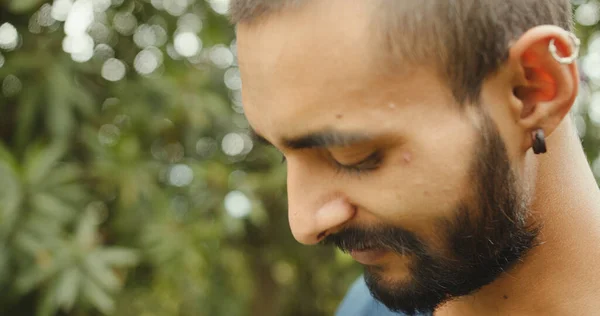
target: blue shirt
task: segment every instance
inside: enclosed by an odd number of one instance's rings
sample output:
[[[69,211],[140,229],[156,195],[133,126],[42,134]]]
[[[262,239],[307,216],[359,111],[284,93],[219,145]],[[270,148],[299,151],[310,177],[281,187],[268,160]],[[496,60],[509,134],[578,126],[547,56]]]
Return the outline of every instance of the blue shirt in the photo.
[[[370,293],[362,276],[357,281],[353,284],[337,310],[335,316],[401,316],[406,314],[397,313],[390,311],[387,307],[373,298]],[[425,316],[429,315],[421,315]]]

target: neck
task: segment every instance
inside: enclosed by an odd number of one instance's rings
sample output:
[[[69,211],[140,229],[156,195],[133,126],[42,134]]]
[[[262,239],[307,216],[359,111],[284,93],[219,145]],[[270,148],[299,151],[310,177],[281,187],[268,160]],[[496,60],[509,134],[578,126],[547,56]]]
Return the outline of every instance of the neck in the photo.
[[[527,157],[536,165],[535,195],[531,209],[532,217],[543,226],[539,236],[540,245],[530,251],[523,261],[491,284],[472,295],[449,302],[436,311],[436,316],[454,315],[595,315],[600,308],[597,296],[600,291],[600,273],[594,269],[595,263],[600,256],[600,247],[595,247],[600,241],[600,193],[571,122],[567,118],[547,141],[548,153],[544,155]]]

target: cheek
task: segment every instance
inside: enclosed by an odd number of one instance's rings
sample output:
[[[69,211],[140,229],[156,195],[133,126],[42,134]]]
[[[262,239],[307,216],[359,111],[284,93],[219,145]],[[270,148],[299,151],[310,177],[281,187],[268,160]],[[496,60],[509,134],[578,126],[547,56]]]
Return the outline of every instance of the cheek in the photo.
[[[388,159],[383,168],[373,175],[357,181],[362,189],[359,205],[367,212],[376,217],[379,222],[390,222],[408,229],[421,230],[431,230],[432,224],[437,218],[450,216],[455,210],[457,203],[466,197],[470,186],[468,173],[471,160],[469,146],[465,143],[447,147],[443,154],[434,149],[422,148],[415,146],[411,149],[406,148],[389,154]]]

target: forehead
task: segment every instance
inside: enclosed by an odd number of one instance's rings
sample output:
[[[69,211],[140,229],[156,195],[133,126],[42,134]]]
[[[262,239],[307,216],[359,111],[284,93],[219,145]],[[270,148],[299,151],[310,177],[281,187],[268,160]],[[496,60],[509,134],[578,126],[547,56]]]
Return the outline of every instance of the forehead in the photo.
[[[326,1],[309,1],[299,8],[285,10],[280,13],[274,14],[252,25],[240,24],[237,29],[237,43],[239,59],[242,66],[242,70],[251,68],[253,76],[260,76],[256,79],[264,79],[273,75],[282,75],[303,70],[303,66],[309,63],[313,66],[319,66],[321,71],[334,70],[344,66],[358,70],[367,63],[370,41],[368,36],[371,12],[365,1],[330,0]],[[353,58],[362,59],[364,63],[349,65],[343,65],[346,58]]]
[[[400,103],[417,97],[417,83],[398,85],[382,73],[374,70],[379,68],[374,52],[384,47],[375,43],[371,25],[373,13],[372,1],[329,0],[325,1],[311,1],[296,10],[285,10],[255,24],[238,26],[238,56],[243,84],[243,97],[246,114],[252,126],[260,133],[267,137],[273,136],[284,137],[332,126],[332,120],[343,115],[345,123],[350,125],[364,119],[364,106],[389,106],[394,96],[402,92],[404,100]],[[396,77],[407,77],[408,72],[402,74],[395,72]]]

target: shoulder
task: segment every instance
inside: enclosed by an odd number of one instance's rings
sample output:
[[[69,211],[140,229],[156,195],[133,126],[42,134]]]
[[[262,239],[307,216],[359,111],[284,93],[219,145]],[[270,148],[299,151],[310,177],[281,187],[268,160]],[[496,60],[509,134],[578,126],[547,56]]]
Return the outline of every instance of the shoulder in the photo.
[[[366,285],[362,276],[351,286],[351,287],[336,312],[335,316],[400,316],[405,315],[390,311],[387,307],[375,300],[371,295]]]

